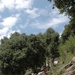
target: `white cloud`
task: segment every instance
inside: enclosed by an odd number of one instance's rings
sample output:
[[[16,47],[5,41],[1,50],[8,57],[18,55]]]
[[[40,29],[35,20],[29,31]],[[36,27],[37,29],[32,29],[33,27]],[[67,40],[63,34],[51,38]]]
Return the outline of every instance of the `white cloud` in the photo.
[[[0,11],[3,11],[4,7],[4,6],[3,2],[2,4],[0,0]]]
[[[48,21],[43,22],[45,21],[37,21],[32,24],[32,26],[33,28],[46,29],[50,27],[55,28],[62,24],[63,23],[69,22],[69,20],[67,16],[64,16],[64,14],[59,14],[59,11],[55,9],[55,10],[50,13],[50,19],[49,17]]]
[[[32,0],[17,0],[15,1],[16,9],[17,9],[30,8],[32,4]]]
[[[9,30],[8,27],[4,27],[3,29],[0,29],[0,36],[6,34],[7,31]]]
[[[3,7],[9,8],[13,8],[15,3],[14,4],[14,0],[7,0],[9,1],[5,0],[1,0],[1,3],[5,6]]]
[[[11,30],[6,34],[9,39],[10,37],[10,35],[16,32],[19,32],[20,34],[20,30],[18,29],[16,30]]]
[[[9,1],[5,0],[0,0],[0,11],[4,9],[4,8],[13,9],[26,9],[31,7],[33,2],[33,0],[7,0]]]
[[[17,20],[17,18],[15,17],[9,17],[2,20],[4,21],[0,24],[3,25],[5,27],[12,27],[14,24],[15,26],[15,24]]]
[[[1,33],[2,31],[2,34],[0,34],[0,39],[4,38],[5,37],[11,38],[10,37],[10,35],[16,32],[19,32],[20,34],[20,30],[11,30],[8,32],[7,33],[8,29],[9,28],[2,28],[4,29],[0,30]],[[4,31],[6,32],[3,32]]]
[[[48,14],[47,10],[43,9],[35,8],[31,9],[27,9],[25,12],[29,15],[28,16],[32,18],[36,18],[40,16],[44,15],[44,16]]]
[[[38,12],[38,8],[33,8],[35,9],[27,9],[25,12],[30,16],[28,17],[35,18],[39,16],[40,15],[36,12]]]
[[[17,22],[19,18],[19,14],[14,15],[16,16],[12,16],[10,17],[4,18],[2,22],[0,22],[0,25],[4,27],[0,29],[0,39],[4,37],[5,36],[7,36],[12,28]]]
[[[3,29],[0,29],[0,39],[1,39],[5,36],[6,36],[7,31],[9,30],[8,27],[4,27]]]

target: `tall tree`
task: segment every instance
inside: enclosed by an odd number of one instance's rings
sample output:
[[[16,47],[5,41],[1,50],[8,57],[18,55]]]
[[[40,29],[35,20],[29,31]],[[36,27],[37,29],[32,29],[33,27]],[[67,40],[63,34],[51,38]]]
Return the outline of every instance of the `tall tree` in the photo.
[[[47,0],[51,2],[52,1],[54,2],[54,5],[53,6],[58,8],[60,11],[60,13],[64,13],[64,12],[69,16],[70,20],[69,25],[66,26],[62,35],[63,42],[65,42],[71,34],[72,35],[74,36],[75,34],[75,0],[49,0]]]
[[[46,55],[46,51],[44,43],[43,43],[41,39],[40,41],[40,38],[38,36],[34,35],[30,35],[28,39],[28,44],[29,50],[28,48],[29,52],[28,50],[29,55],[28,53],[28,59],[26,59],[30,61],[28,62],[31,62],[29,66],[35,71],[36,71],[37,67],[40,67],[44,64]]]
[[[47,54],[49,58],[50,57],[53,59],[59,56],[58,50],[57,47],[59,43],[59,34],[55,32],[52,28],[48,28],[44,35],[45,37],[45,41],[47,50]]]
[[[27,67],[26,63],[27,65],[26,60],[26,54],[27,48],[26,39],[27,39],[26,35],[22,35],[18,33],[13,33],[15,34],[12,34],[10,38],[6,40],[7,39],[2,40],[0,47],[0,63],[1,71],[3,75],[24,75],[25,69],[26,71]]]
[[[45,61],[46,51],[44,43],[40,40],[40,38],[34,35],[32,35],[28,36],[24,34],[14,33],[14,35],[13,33],[9,39],[7,38],[2,39],[0,47],[0,69],[3,75],[24,75],[25,71],[30,68],[34,70],[34,71],[38,68],[36,67],[41,67]]]
[[[75,0],[47,0],[50,1],[54,1],[54,6],[55,6],[59,9],[61,13],[66,12],[66,15],[67,13],[70,17],[71,15],[71,18],[75,20]]]
[[[75,27],[73,23],[69,23],[71,24],[66,25],[64,30],[61,36],[63,44],[70,36],[75,36]]]

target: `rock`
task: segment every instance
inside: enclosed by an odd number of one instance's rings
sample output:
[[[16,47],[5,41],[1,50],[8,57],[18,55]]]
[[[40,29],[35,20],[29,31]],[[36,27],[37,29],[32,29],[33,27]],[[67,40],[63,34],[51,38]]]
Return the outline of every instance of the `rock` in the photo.
[[[73,71],[66,72],[61,75],[75,75],[75,70],[71,70]]]
[[[75,57],[73,57],[71,63],[71,65],[65,69],[65,72],[61,75],[75,75]]]
[[[75,55],[72,59],[71,63],[74,64],[75,64]]]

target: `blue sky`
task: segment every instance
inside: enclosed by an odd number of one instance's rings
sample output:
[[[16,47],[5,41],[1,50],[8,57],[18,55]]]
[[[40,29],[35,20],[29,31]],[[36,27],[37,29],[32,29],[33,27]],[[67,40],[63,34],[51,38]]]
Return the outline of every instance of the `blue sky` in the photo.
[[[57,32],[60,34],[63,32],[64,28],[65,25],[68,24],[69,20],[68,17],[63,14],[59,14],[59,10],[57,8],[53,9],[52,8],[52,3],[51,3],[46,0],[0,0],[0,39],[4,37],[5,36],[10,37],[11,33],[17,32],[21,33],[32,34],[37,34],[41,32],[42,33],[44,33],[45,32],[47,28],[51,27],[52,28]]]

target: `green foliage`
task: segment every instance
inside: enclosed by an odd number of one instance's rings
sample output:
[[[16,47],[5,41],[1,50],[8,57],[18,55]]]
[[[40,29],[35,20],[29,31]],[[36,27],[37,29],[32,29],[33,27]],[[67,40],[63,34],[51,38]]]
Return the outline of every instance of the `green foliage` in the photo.
[[[68,52],[72,52],[70,53],[75,54],[75,35],[74,37],[70,36],[69,38],[70,39],[66,41],[65,44],[65,48],[67,51]]]
[[[64,44],[60,44],[59,47],[60,58],[61,60],[60,61],[65,63],[62,64],[71,62],[72,58],[75,54],[75,36],[73,37],[74,36],[70,36],[68,40],[66,40],[66,41]]]
[[[1,40],[0,51],[0,68],[3,75],[24,75],[24,74],[26,70],[31,68],[32,70],[36,72],[38,67],[42,67],[40,66],[44,65],[45,61],[46,61],[46,57],[49,57],[47,58],[51,57],[53,59],[58,56],[59,56],[58,50],[57,47],[59,43],[59,37],[58,33],[56,33],[52,28],[48,28],[50,29],[46,29],[48,30],[43,34],[34,35],[32,34],[28,36],[25,34],[20,34],[16,32],[13,35],[12,33],[10,38],[5,37],[5,38]]]
[[[32,68],[34,71],[38,68],[36,67],[41,67],[44,63],[45,62],[46,52],[45,45],[40,39],[40,38],[34,35],[32,35],[28,36],[24,34],[14,33],[14,35],[13,33],[9,39],[7,38],[5,38],[1,40],[0,51],[0,66],[2,74],[7,75],[24,75],[25,71],[30,68]]]
[[[66,14],[67,14],[73,18],[74,18],[75,14],[74,15],[75,11],[75,0],[53,0],[54,2],[54,4],[60,11],[60,13],[66,12]],[[48,1],[52,1],[52,0],[48,0]]]
[[[59,54],[57,48],[57,47],[59,43],[59,34],[55,32],[52,28],[51,28],[47,29],[47,30],[45,34],[44,33],[45,37],[45,41],[47,48],[47,53],[48,57],[50,57],[54,59],[54,58],[59,56]]]
[[[10,38],[6,40],[4,40],[6,39],[2,40],[0,48],[0,60],[1,64],[0,62],[1,68],[1,70],[4,75],[21,75],[21,74],[25,72],[23,71],[25,71],[27,67],[26,66],[25,57],[26,59],[26,54],[25,54],[27,50],[26,44],[27,46],[26,42],[26,38],[27,39],[25,35],[21,35],[17,33],[13,33],[15,34],[12,34]]]
[[[61,37],[64,43],[70,36],[74,36],[75,34],[75,26],[74,25],[75,23],[71,23],[70,21],[70,24],[65,26],[65,28],[62,34],[62,37]]]
[[[30,63],[31,62],[29,65],[31,67],[33,67],[31,68],[35,71],[37,67],[41,67],[44,63],[45,61],[46,51],[44,43],[40,40],[40,38],[35,35],[30,35],[28,38],[28,51],[27,55],[29,53],[27,61],[28,59]]]
[[[66,26],[65,27],[64,31],[62,35],[62,42],[64,42],[68,39],[70,35],[73,36],[75,35],[75,0],[49,0],[47,0],[51,2],[52,1],[54,2],[53,7],[57,7],[59,9],[60,13],[65,13],[69,16],[70,20],[69,24]]]

